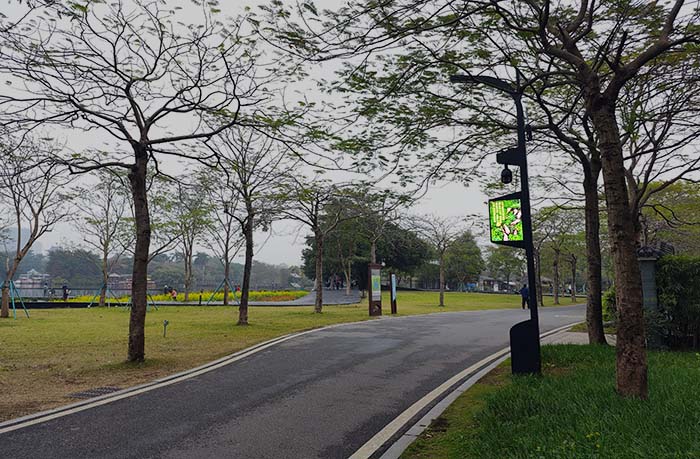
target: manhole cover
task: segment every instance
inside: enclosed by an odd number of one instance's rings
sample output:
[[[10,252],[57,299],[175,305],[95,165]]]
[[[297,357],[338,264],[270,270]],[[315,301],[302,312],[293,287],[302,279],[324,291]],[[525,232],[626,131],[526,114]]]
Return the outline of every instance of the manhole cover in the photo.
[[[85,391],[78,392],[68,395],[69,398],[87,399],[104,395],[115,392],[122,389],[118,387],[106,386],[108,387],[101,387],[89,389]]]

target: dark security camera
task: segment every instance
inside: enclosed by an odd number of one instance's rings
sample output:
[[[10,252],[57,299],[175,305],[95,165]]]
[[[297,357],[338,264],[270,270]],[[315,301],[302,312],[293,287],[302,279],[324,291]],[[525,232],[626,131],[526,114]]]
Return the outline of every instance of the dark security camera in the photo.
[[[512,173],[508,168],[509,167],[505,166],[501,173],[501,182],[504,184],[509,184],[511,183],[513,178]]]

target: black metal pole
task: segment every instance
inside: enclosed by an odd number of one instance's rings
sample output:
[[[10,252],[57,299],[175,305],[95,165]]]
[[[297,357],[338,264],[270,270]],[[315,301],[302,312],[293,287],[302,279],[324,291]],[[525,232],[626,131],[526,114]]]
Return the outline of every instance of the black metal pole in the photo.
[[[526,145],[526,130],[524,112],[520,93],[511,93],[516,106],[517,118],[518,149],[522,152],[522,163],[520,167],[520,175],[522,198],[521,205],[523,228],[523,235],[525,246],[527,264],[528,280],[528,304],[530,309],[531,319],[535,328],[537,338],[538,353],[539,355],[539,323],[537,299],[537,289],[535,272],[533,238],[529,185]]]

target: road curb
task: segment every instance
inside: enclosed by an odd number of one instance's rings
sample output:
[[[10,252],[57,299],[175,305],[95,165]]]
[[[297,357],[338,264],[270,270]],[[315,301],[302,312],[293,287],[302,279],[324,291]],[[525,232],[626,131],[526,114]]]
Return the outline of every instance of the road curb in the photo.
[[[398,458],[409,445],[459,396],[482,378],[495,367],[509,357],[510,347],[506,347],[490,355],[458,373],[412,405],[388,424],[354,453],[349,459],[366,459],[370,458],[389,459]],[[541,338],[551,336],[565,331],[581,321],[577,321],[541,334]]]

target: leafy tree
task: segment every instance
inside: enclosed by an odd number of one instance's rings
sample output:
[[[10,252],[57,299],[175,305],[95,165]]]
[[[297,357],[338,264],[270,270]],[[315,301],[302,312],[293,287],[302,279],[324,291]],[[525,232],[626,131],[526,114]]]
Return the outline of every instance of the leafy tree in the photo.
[[[449,246],[445,256],[445,268],[447,280],[460,285],[460,289],[464,289],[466,283],[477,279],[484,267],[484,262],[481,255],[481,251],[478,246],[471,232],[467,231],[457,237],[453,243]]]
[[[220,182],[211,178],[226,175],[221,171],[204,168],[198,172],[200,182],[204,187],[208,199],[211,203],[211,222],[206,228],[206,243],[219,260],[223,268],[223,304],[228,306],[230,289],[229,283],[233,281],[232,276],[232,261],[244,243],[244,239],[241,235],[239,224],[234,215],[239,206],[240,196],[236,190],[226,186],[221,186]]]
[[[512,278],[515,277],[519,279],[522,275],[525,268],[525,263],[520,249],[500,245],[495,247],[490,247],[485,265],[487,270],[495,277],[503,280],[509,285]]]
[[[100,259],[98,255],[85,249],[76,248],[70,249],[53,247],[48,253],[46,261],[46,273],[53,278],[61,278],[71,286],[91,287],[98,284],[101,279]]]
[[[700,256],[700,184],[689,182],[679,182],[665,188],[648,200],[642,214],[641,223],[641,240],[643,245],[654,246],[660,246],[664,244],[671,244],[677,253],[695,256]]]
[[[393,223],[388,224],[382,237],[378,242],[378,248],[379,260],[384,263],[388,269],[395,271],[399,280],[402,274],[412,276],[416,274],[418,269],[430,261],[434,255],[429,244],[422,239],[419,234],[409,228],[405,228]]]
[[[552,254],[552,263],[554,304],[560,304],[559,300],[561,284],[561,272],[560,267],[563,257],[569,252],[568,247],[572,242],[572,237],[582,231],[581,225],[582,221],[580,213],[572,210],[567,210],[556,207],[549,207],[540,210],[538,217],[540,227],[545,227],[545,230],[549,236],[544,245],[544,250],[549,250]]]

